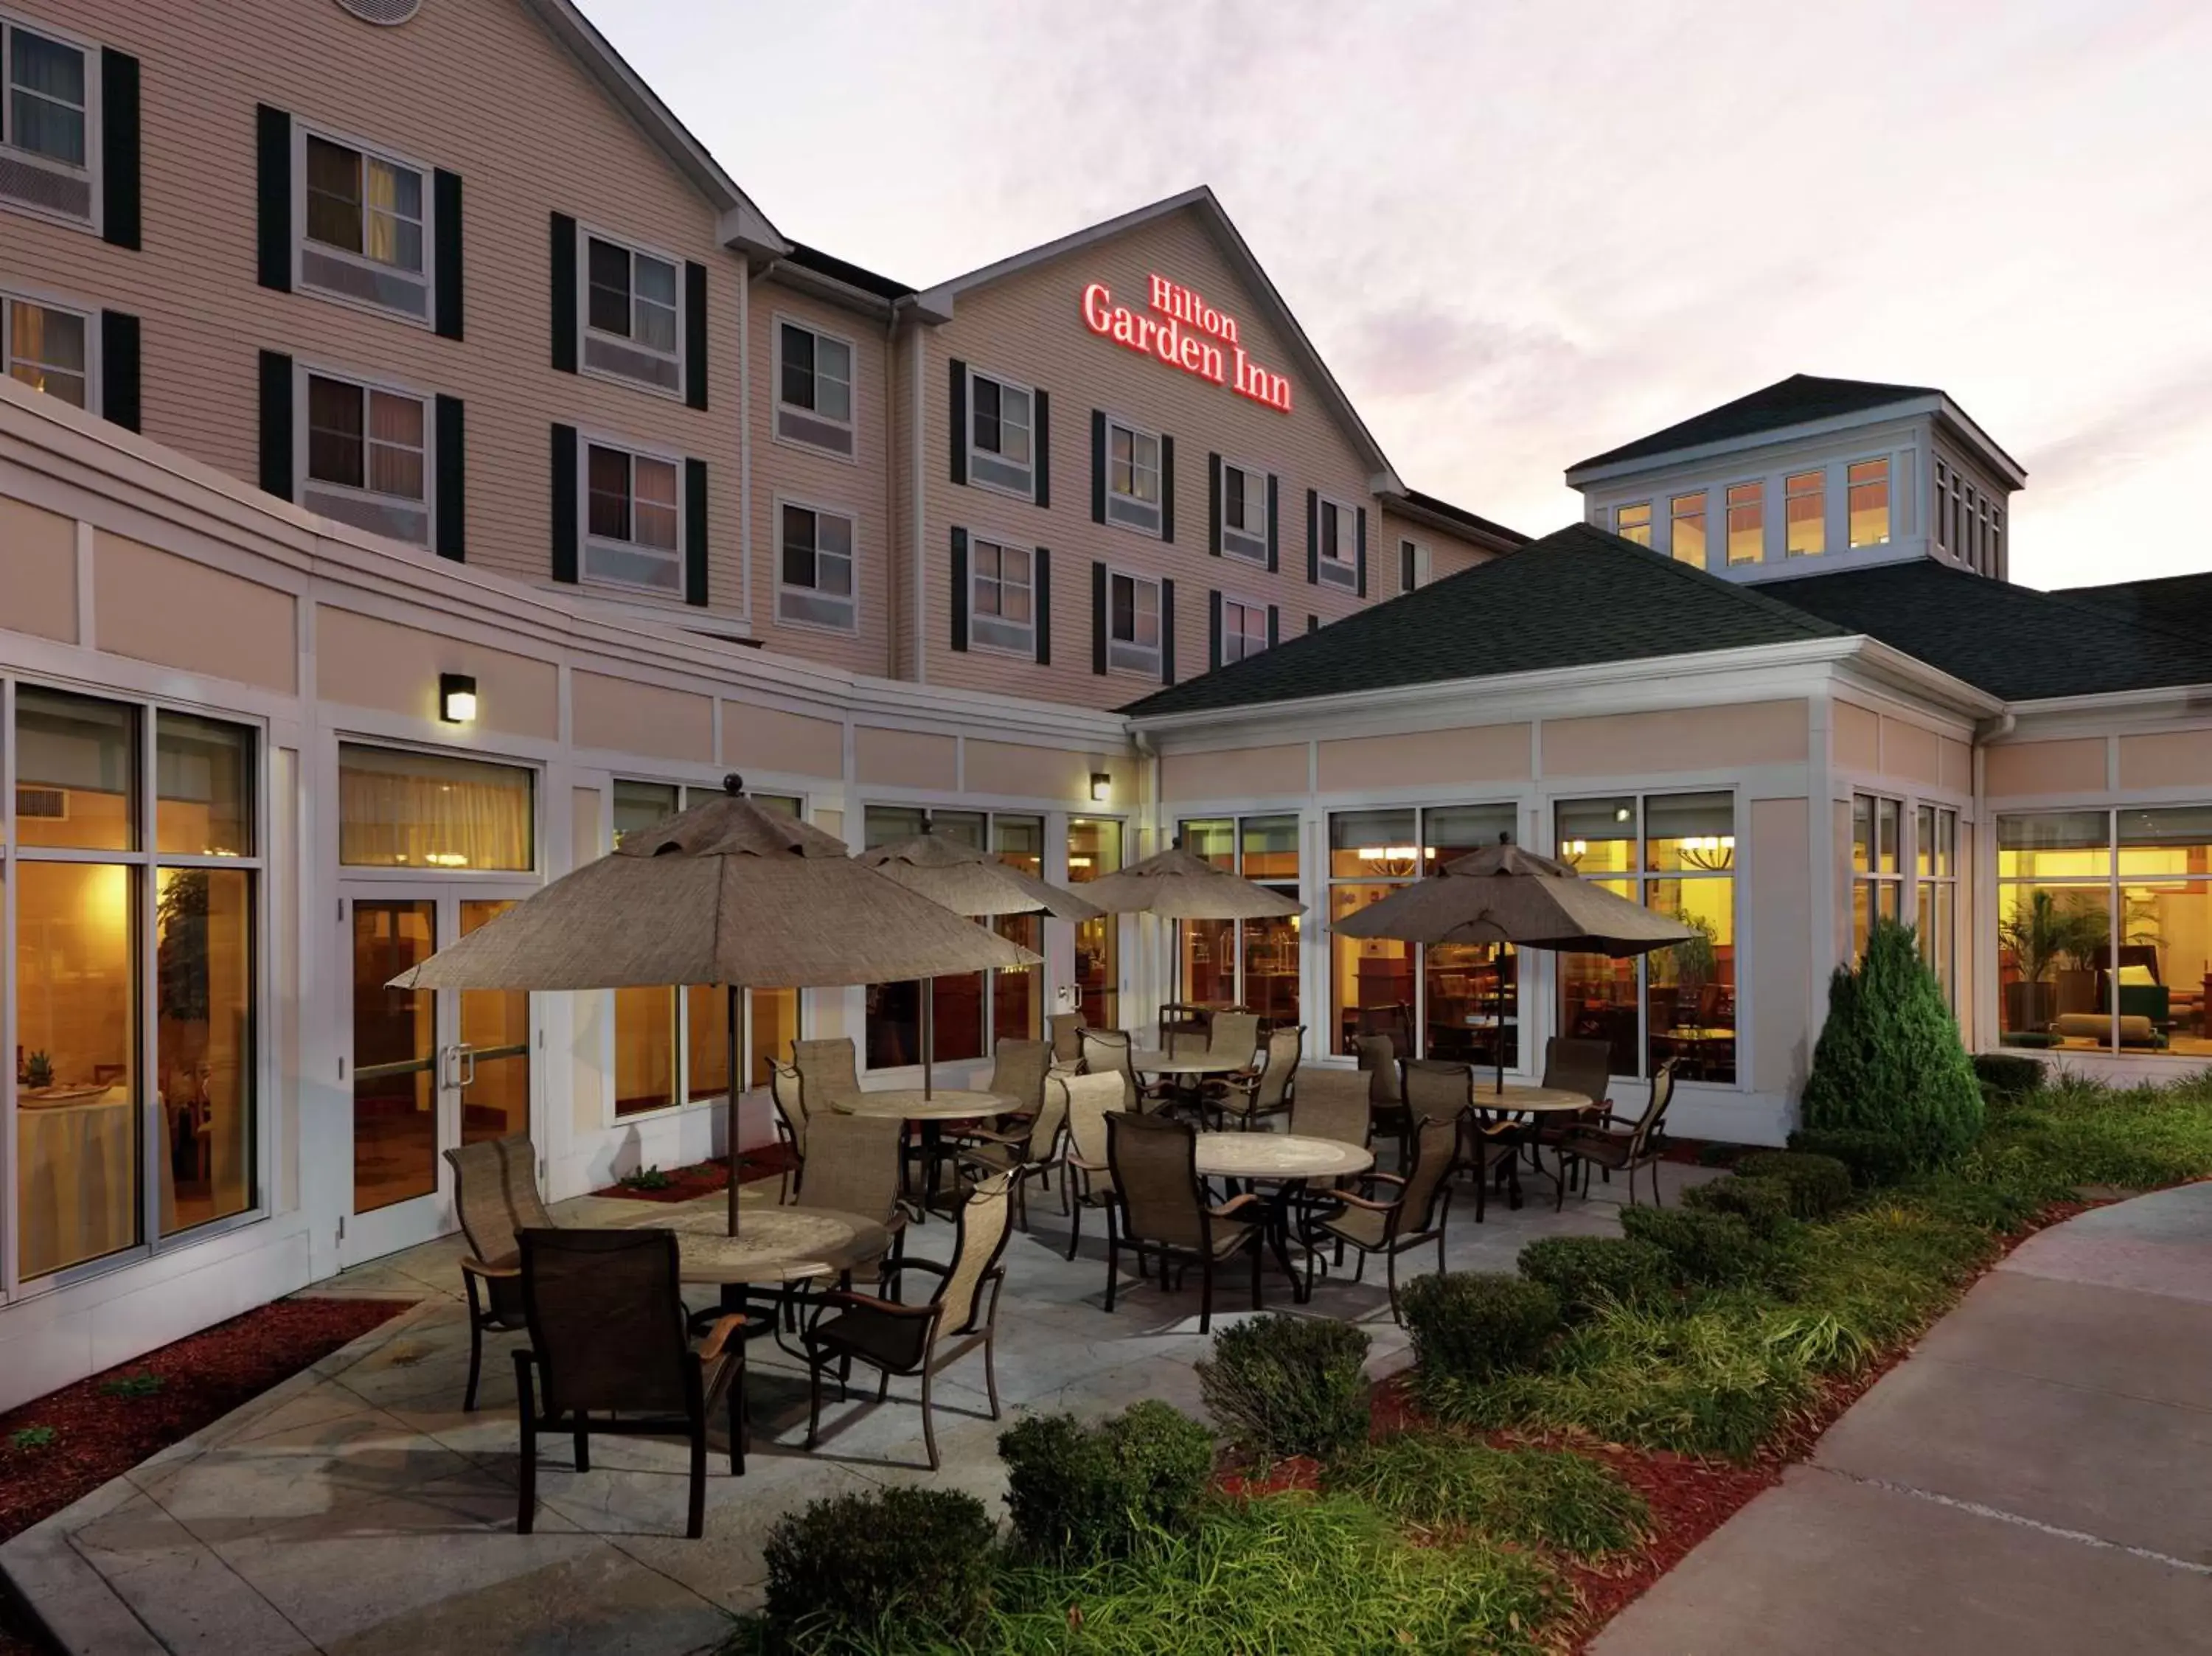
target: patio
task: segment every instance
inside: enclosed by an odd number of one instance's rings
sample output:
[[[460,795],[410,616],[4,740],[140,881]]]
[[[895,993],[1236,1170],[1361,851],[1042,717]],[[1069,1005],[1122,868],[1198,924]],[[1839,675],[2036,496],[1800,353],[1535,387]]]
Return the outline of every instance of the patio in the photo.
[[[309,1293],[407,1296],[416,1308],[0,1548],[0,1568],[69,1649],[117,1656],[145,1652],[443,1652],[677,1653],[714,1650],[728,1635],[729,1616],[758,1604],[765,1532],[781,1513],[827,1495],[908,1481],[969,1489],[995,1507],[1002,1480],[978,1357],[939,1379],[936,1398],[944,1471],[927,1471],[912,1382],[896,1382],[888,1404],[856,1378],[851,1401],[825,1403],[821,1448],[804,1451],[807,1392],[800,1368],[764,1338],[748,1349],[754,1439],[743,1479],[713,1463],[705,1539],[684,1540],[685,1451],[677,1440],[593,1438],[591,1472],[574,1473],[562,1438],[542,1442],[537,1533],[515,1535],[516,1435],[509,1337],[489,1343],[480,1410],[459,1409],[468,1346],[455,1236],[341,1275]],[[1103,1313],[1103,1240],[1089,1225],[1077,1260],[1064,1259],[1066,1223],[1050,1198],[1031,1202],[1032,1236],[1015,1235],[1008,1251],[997,1370],[1007,1415],[1064,1410],[1094,1416],[1152,1396],[1196,1412],[1200,1391],[1192,1365],[1212,1344],[1197,1336],[1196,1282],[1171,1297],[1126,1275],[1115,1313]],[[1520,1247],[1539,1235],[1614,1233],[1625,1186],[1599,1184],[1555,1216],[1540,1180],[1519,1212],[1494,1202],[1479,1227],[1468,1201],[1449,1228],[1451,1268],[1510,1271]],[[1358,1320],[1371,1332],[1377,1374],[1403,1363],[1406,1338],[1390,1319],[1377,1270],[1365,1283],[1325,1278],[1306,1312]],[[556,1204],[563,1226],[636,1223],[641,1204],[588,1197]],[[909,1232],[909,1253],[941,1260],[954,1228],[934,1221]],[[1662,1163],[1668,1203],[1703,1170]],[[1269,1308],[1291,1307],[1290,1285],[1270,1271]],[[1227,1318],[1245,1304],[1233,1287],[1220,1301]]]

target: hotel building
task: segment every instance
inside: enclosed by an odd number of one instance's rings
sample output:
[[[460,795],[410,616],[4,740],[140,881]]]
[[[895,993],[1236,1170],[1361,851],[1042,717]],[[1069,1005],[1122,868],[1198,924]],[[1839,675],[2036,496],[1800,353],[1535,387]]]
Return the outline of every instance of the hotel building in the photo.
[[[796,1034],[852,1036],[872,1079],[914,1073],[920,986],[750,995],[741,1077],[726,1075],[711,989],[400,995],[391,976],[737,769],[753,792],[862,847],[936,822],[1058,882],[1091,879],[1174,838],[1300,898],[1300,920],[1164,932],[1147,919],[1005,924],[1045,955],[1039,968],[935,986],[939,1060],[956,1073],[1063,1004],[1103,1025],[1148,1022],[1178,950],[1187,993],[1304,1027],[1309,1063],[1343,1062],[1351,1033],[1390,1027],[1420,1051],[1534,1065],[1550,1033],[1601,1033],[1629,1090],[1659,1058],[1682,1060],[1684,1131],[1778,1140],[1820,1023],[1826,976],[1877,913],[1915,919],[1969,1035],[2148,1073],[2203,1055],[2212,936],[2212,731],[2191,699],[2212,676],[2190,582],[2035,593],[2005,580],[2006,516],[2024,474],[1940,391],[1793,379],[1575,468],[1591,519],[1534,543],[1401,480],[1216,200],[1199,189],[925,288],[890,281],[787,238],[563,0],[232,0],[222,15],[146,0],[0,1],[0,1407],[453,1225],[442,1148],[526,1130],[554,1197],[707,1155],[733,1080],[749,1142],[768,1137],[763,1059]],[[1704,941],[1641,965],[1334,940],[1330,920],[1503,830],[1694,925]]]

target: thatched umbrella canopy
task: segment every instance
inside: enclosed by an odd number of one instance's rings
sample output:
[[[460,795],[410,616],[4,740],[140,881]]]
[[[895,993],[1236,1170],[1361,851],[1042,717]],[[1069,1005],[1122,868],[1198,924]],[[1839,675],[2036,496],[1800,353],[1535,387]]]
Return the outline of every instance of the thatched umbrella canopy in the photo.
[[[1237,920],[1291,917],[1303,913],[1303,906],[1291,898],[1224,870],[1182,848],[1181,841],[1127,868],[1086,883],[1084,895],[1101,909],[1111,913],[1150,913],[1176,922],[1194,919]],[[1182,949],[1175,946],[1171,999],[1180,1001]]]

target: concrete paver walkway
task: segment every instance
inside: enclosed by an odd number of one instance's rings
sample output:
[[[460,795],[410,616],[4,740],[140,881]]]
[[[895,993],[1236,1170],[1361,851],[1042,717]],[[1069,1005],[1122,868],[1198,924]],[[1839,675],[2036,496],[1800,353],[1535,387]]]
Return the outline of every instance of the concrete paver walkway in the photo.
[[[1711,1656],[1756,1650],[1768,1656],[1972,1656],[2212,1651],[2212,1181],[2098,1209],[2028,1240],[1823,1436],[1810,1459],[1739,1513],[1601,1635],[1592,1656]]]

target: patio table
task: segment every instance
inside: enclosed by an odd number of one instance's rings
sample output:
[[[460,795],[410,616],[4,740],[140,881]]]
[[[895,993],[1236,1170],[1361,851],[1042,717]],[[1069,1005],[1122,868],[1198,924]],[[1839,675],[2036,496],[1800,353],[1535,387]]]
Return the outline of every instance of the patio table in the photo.
[[[744,1212],[739,1236],[726,1234],[726,1216],[720,1208],[680,1213],[670,1217],[653,1214],[634,1222],[640,1228],[659,1226],[676,1233],[682,1282],[738,1289],[749,1285],[777,1285],[838,1275],[889,1250],[890,1240],[885,1226],[864,1216],[832,1210],[795,1208],[741,1198]]]
[[[1309,1179],[1337,1179],[1367,1171],[1375,1164],[1371,1149],[1339,1141],[1271,1131],[1239,1131],[1199,1133],[1195,1139],[1195,1168],[1200,1176],[1273,1184],[1274,1194],[1268,1199],[1266,1225],[1269,1245],[1292,1285],[1295,1300],[1302,1302],[1307,1298],[1304,1283],[1291,1259],[1288,1244],[1290,1200],[1297,1186]]]
[[[1139,1074],[1173,1077],[1180,1102],[1191,1103],[1200,1095],[1201,1082],[1207,1077],[1224,1076],[1251,1069],[1258,1052],[1242,1059],[1200,1048],[1185,1052],[1135,1051],[1130,1054],[1131,1069]]]
[[[898,1119],[921,1125],[926,1200],[934,1194],[942,1158],[942,1124],[949,1120],[968,1120],[1019,1112],[1027,1107],[1018,1096],[977,1089],[892,1089],[847,1095],[832,1100],[833,1107],[841,1113],[865,1117]]]
[[[1585,1094],[1567,1089],[1508,1083],[1502,1089],[1492,1083],[1475,1083],[1471,1089],[1471,1103],[1475,1111],[1500,1115],[1525,1115],[1532,1118],[1581,1113],[1595,1107],[1593,1101]],[[1519,1183],[1518,1151],[1509,1170],[1508,1207],[1519,1210],[1523,1199]],[[1535,1162],[1537,1171],[1542,1172],[1540,1162]]]

